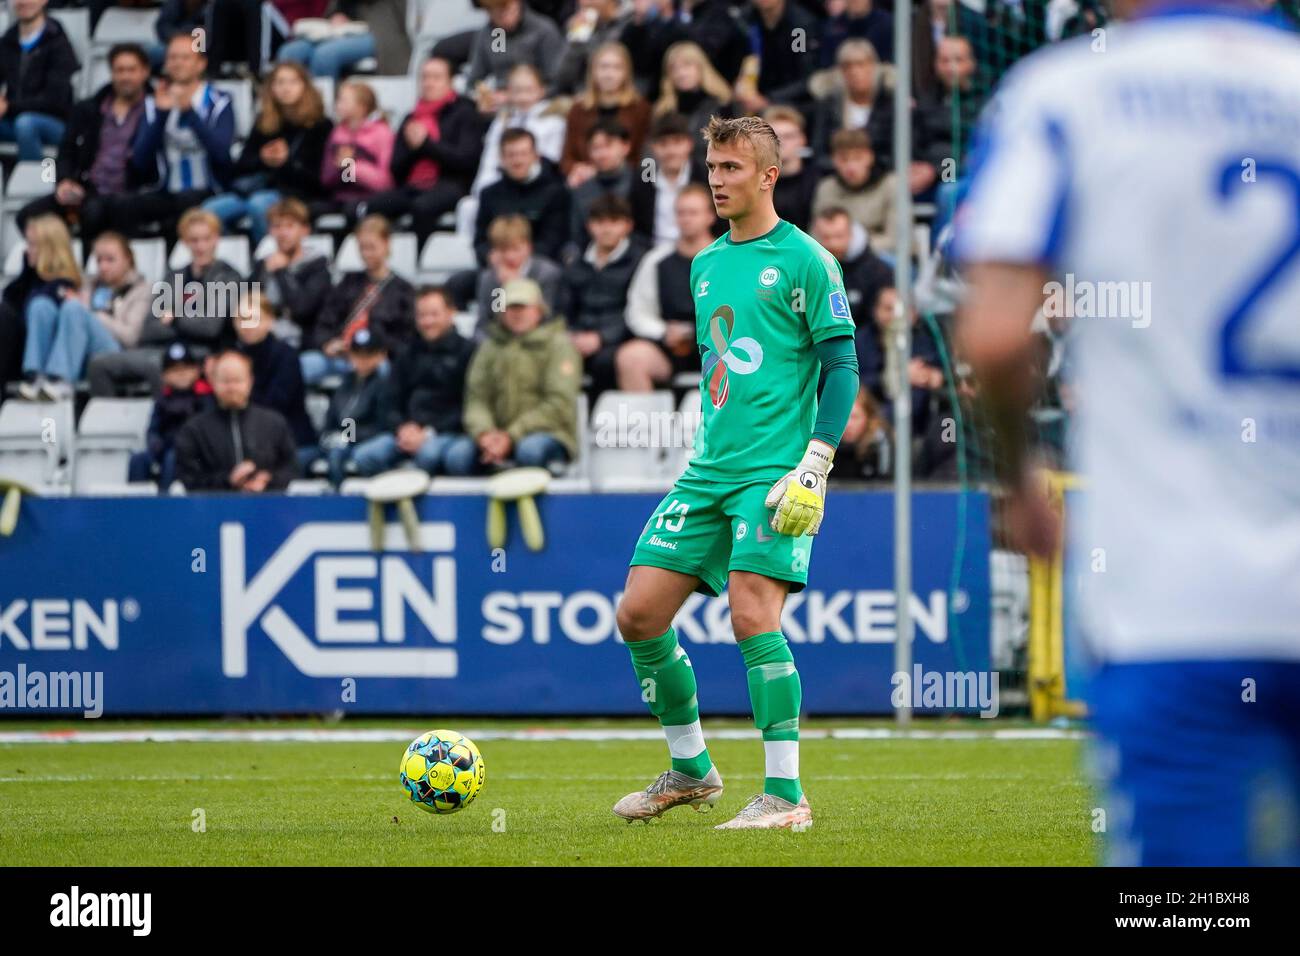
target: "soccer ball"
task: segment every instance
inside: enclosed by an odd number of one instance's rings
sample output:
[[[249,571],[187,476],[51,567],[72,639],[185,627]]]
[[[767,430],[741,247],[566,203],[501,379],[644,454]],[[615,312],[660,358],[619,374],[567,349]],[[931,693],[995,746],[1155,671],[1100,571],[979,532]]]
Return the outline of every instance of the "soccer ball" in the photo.
[[[483,787],[485,779],[485,765],[477,746],[469,739],[454,731],[441,729],[428,732],[413,741],[403,753],[400,766],[400,782],[414,804],[427,812],[441,814],[454,813],[471,803]]]

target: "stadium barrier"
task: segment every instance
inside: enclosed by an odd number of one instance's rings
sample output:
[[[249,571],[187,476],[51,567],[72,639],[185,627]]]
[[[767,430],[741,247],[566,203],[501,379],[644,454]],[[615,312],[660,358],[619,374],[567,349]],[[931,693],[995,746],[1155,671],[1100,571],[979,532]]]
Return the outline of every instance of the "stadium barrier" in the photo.
[[[661,498],[654,494],[549,494],[538,501],[547,541],[538,553],[525,547],[515,518],[504,549],[488,546],[486,497],[433,494],[418,499],[419,551],[412,551],[395,515],[389,514],[384,552],[372,552],[366,500],[356,497],[25,498],[13,536],[0,539],[0,674],[102,673],[104,714],[270,714],[343,712],[397,714],[643,714],[647,711],[614,622],[633,544]],[[837,490],[812,555],[810,588],[788,600],[782,626],[798,657],[807,714],[889,713],[893,649],[892,495],[880,492]],[[989,511],[987,495],[924,491],[915,496],[915,662],[928,673],[981,673],[989,669]],[[731,631],[726,599],[694,594],[674,622],[698,674],[704,714],[749,714],[745,671]],[[0,716],[25,712],[0,706]]]

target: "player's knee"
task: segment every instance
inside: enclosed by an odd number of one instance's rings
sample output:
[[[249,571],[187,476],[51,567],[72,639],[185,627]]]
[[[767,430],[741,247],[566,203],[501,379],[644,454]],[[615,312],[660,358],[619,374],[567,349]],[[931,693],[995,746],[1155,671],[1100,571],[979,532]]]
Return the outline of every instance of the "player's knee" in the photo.
[[[732,625],[735,636],[738,641],[759,634],[765,633],[779,629],[779,617],[774,623],[766,609],[745,607],[732,607]]]
[[[616,624],[624,640],[647,640],[666,632],[668,624],[661,621],[662,615],[647,605],[629,602],[625,596],[620,602],[616,610]]]

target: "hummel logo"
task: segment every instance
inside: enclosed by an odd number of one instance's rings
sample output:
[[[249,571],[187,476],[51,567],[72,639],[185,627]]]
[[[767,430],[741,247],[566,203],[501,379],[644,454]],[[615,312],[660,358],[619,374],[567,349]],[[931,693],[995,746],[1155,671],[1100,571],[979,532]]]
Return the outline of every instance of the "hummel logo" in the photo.
[[[766,534],[764,530],[766,526],[763,522],[760,522],[755,525],[755,531],[757,540],[761,542],[772,541],[776,535]]]
[[[697,297],[705,297],[708,293],[708,287],[710,283],[707,279],[700,282],[698,290]]]

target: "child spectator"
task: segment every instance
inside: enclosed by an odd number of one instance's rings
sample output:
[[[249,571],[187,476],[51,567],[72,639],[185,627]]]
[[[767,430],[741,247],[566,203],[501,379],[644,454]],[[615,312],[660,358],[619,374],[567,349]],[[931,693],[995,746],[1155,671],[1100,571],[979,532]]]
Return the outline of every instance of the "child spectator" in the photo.
[[[162,362],[162,390],[155,402],[148,429],[146,449],[132,454],[128,468],[128,479],[132,482],[143,482],[156,479],[160,488],[167,490],[175,480],[176,472],[174,443],[179,430],[191,419],[214,406],[212,386],[202,377],[201,363],[183,342],[175,342],[165,351]]]
[[[538,283],[544,298],[559,315],[567,312],[567,293],[562,270],[554,261],[534,253],[529,223],[523,216],[502,216],[493,223],[489,230],[490,250],[487,267],[477,273],[475,297],[479,317],[475,335],[480,339],[487,335],[494,313],[504,308],[499,291],[514,278],[528,278]]]
[[[689,41],[674,43],[665,53],[662,85],[653,111],[655,118],[678,113],[685,117],[688,130],[692,131],[692,137],[695,159],[702,163],[705,155],[706,145],[698,133],[714,114],[727,119],[733,115],[731,87],[713,66],[699,45]]]
[[[500,216],[515,214],[523,215],[530,223],[535,248],[544,256],[557,261],[569,236],[571,197],[555,165],[539,156],[534,135],[526,129],[510,129],[503,134],[501,142],[501,161],[502,177],[495,183],[485,188],[480,197],[475,229],[475,250],[480,263],[486,262],[489,249],[488,226]]]
[[[263,295],[249,295],[241,298],[233,324],[238,341],[236,350],[248,356],[252,362],[253,380],[252,401],[257,405],[277,411],[284,417],[290,428],[301,457],[306,460],[314,460],[317,436],[306,411],[304,386],[298,354],[293,348],[278,339],[271,330],[276,318],[274,309]]]
[[[382,434],[387,427],[391,416],[390,404],[391,390],[383,369],[388,353],[381,340],[368,329],[360,329],[353,337],[346,353],[352,370],[332,396],[320,445],[327,459],[329,480],[336,488],[344,480],[354,452],[367,442]]]
[[[615,121],[626,130],[632,156],[640,157],[649,126],[651,105],[637,91],[633,82],[631,59],[626,48],[618,43],[608,43],[596,50],[590,61],[586,89],[575,101],[569,113],[561,166],[570,188],[576,188],[597,174],[598,169],[589,152],[591,144],[590,131],[600,121]]]
[[[394,134],[378,107],[374,90],[359,80],[348,80],[342,84],[336,97],[335,113],[337,121],[328,139],[319,177],[328,200],[312,206],[314,214],[325,212],[342,212],[350,221],[355,216],[357,203],[394,187],[390,168],[394,147]]]

